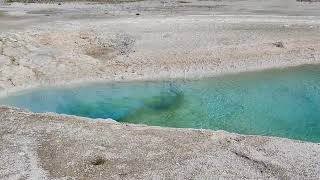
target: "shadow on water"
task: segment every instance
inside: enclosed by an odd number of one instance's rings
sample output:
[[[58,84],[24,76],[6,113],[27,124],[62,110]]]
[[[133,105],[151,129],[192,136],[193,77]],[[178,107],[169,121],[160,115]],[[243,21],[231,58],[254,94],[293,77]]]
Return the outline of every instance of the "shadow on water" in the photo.
[[[132,122],[136,121],[140,121],[140,119],[144,119],[155,114],[158,114],[161,118],[161,115],[171,114],[171,116],[175,114],[173,113],[176,111],[183,105],[184,101],[184,95],[182,90],[180,90],[178,86],[171,82],[167,91],[160,92],[160,95],[151,97],[147,99],[143,100],[143,106],[136,110],[117,120],[121,122],[125,122],[129,121]],[[162,119],[157,119],[160,120]]]
[[[172,83],[170,83],[169,88],[170,89],[166,92],[161,92],[161,95],[155,97],[151,99],[149,99],[145,101],[146,107],[156,111],[164,111],[173,110],[179,108],[183,101],[183,92],[176,86]]]

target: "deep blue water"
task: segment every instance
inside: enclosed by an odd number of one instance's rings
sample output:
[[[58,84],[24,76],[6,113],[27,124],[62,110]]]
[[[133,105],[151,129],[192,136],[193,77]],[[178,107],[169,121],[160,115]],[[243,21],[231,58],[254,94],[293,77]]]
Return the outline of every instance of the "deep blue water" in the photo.
[[[220,129],[243,134],[269,135],[316,142],[320,142],[320,65],[276,70],[272,70],[260,72],[244,73],[199,80],[179,80],[168,82],[144,82],[93,84],[89,84],[85,86],[70,88],[59,88],[41,89],[12,96],[0,100],[1,104],[11,105],[30,109],[35,112],[54,112],[96,118],[112,118],[121,122],[185,128],[198,128],[218,130]]]

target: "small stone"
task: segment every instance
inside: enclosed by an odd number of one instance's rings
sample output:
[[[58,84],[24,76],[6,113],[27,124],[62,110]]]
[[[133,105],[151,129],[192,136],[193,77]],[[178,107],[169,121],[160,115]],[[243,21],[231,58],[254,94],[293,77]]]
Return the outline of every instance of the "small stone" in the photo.
[[[85,32],[80,32],[80,38],[83,39],[89,39],[89,33]]]
[[[273,43],[273,45],[279,48],[284,48],[284,44],[283,43],[279,41],[280,42],[277,42]]]
[[[106,161],[106,160],[101,157],[97,157],[95,158],[91,161],[91,162],[92,165],[96,166],[104,164]]]

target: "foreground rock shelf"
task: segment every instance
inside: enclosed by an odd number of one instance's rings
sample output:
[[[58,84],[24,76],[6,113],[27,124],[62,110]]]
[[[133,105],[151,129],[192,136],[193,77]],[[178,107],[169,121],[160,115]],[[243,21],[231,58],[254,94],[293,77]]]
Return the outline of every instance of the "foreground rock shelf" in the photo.
[[[320,144],[301,142],[287,139],[255,136],[245,136],[223,132],[218,132],[203,130],[165,128],[126,124],[121,124],[106,120],[93,120],[76,117],[53,114],[37,114],[9,107],[0,107],[0,167],[0,179],[26,178],[39,179],[71,178],[80,179],[122,179],[159,178],[166,179],[170,178],[177,179],[197,178],[202,179],[214,178],[243,179],[250,178],[299,179],[317,179],[320,175]]]

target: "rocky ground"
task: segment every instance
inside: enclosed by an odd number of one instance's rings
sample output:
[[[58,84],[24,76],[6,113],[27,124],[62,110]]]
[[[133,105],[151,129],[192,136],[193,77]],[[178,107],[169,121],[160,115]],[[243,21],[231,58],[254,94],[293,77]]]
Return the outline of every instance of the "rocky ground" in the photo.
[[[126,125],[104,120],[96,121],[52,114],[36,114],[16,109],[1,107],[0,112],[0,179],[318,179],[320,175],[320,144],[306,143],[286,139],[254,136],[244,136],[222,132],[217,132],[202,130],[164,128],[135,125]]]
[[[241,1],[225,0],[191,0],[183,1],[169,0],[161,1],[150,0],[124,3],[67,2],[43,4],[4,3],[0,0],[0,92],[3,96],[11,92],[42,86],[61,85],[91,81],[119,81],[178,78],[197,78],[227,73],[319,63],[320,59],[320,3],[289,0],[272,0],[268,1],[248,0]],[[2,106],[0,116],[0,179],[218,179],[319,179],[320,173],[319,144],[299,142],[285,139],[253,136],[244,136],[222,132],[217,132],[187,129],[176,129],[120,124],[109,121],[98,121],[48,114],[36,114]]]

